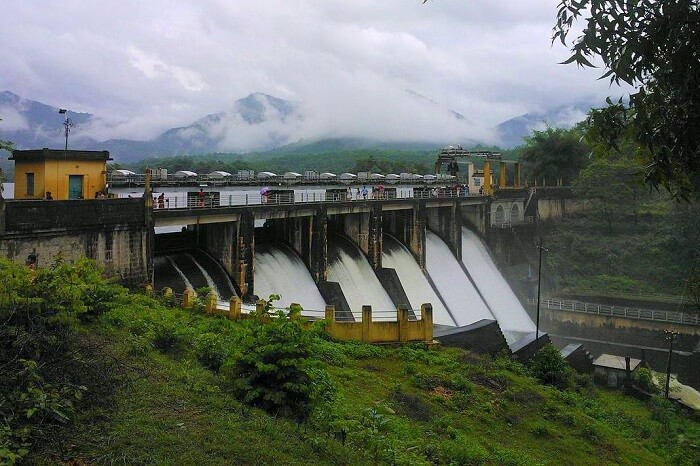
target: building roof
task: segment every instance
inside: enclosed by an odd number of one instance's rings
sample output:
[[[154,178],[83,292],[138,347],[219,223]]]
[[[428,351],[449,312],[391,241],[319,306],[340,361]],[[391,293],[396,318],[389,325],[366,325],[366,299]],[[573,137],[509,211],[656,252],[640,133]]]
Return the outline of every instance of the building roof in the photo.
[[[622,370],[626,370],[625,356],[620,356],[608,354],[601,354],[593,363],[594,367],[602,367],[615,369]],[[642,361],[638,359],[630,358],[630,370],[635,370]]]
[[[178,177],[196,177],[197,175],[197,173],[187,170],[179,170],[181,171],[177,171],[173,176]]]
[[[45,160],[49,159],[54,160],[75,160],[102,161],[113,160],[109,155],[108,151],[65,150],[59,149],[52,149],[44,148],[33,150],[14,150],[9,160],[32,162]]]

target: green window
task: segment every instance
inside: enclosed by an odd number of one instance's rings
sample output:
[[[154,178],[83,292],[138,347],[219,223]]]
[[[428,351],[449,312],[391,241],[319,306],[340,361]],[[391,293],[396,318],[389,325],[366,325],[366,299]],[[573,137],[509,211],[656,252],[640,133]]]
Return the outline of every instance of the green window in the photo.
[[[26,192],[27,196],[34,196],[35,192],[34,179],[34,173],[26,173]]]

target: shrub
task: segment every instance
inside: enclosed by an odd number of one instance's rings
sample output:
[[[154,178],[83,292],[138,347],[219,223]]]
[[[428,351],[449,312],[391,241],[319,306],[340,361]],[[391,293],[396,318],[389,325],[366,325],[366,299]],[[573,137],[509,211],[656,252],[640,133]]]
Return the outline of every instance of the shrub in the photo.
[[[298,319],[291,319],[280,310],[277,316],[269,319],[258,319],[249,321],[252,328],[250,333],[242,342],[241,355],[226,370],[232,388],[237,397],[245,402],[259,407],[271,413],[302,420],[307,418],[315,402],[321,395],[314,392],[314,381],[312,376],[310,358],[312,354],[312,333],[304,328]],[[272,306],[270,301],[265,312],[269,313]]]
[[[558,349],[549,342],[539,351],[530,362],[530,369],[532,373],[537,379],[546,384],[552,385],[561,389],[570,387],[572,383],[573,371],[561,355]]]
[[[152,343],[155,348],[164,352],[174,352],[181,349],[185,341],[185,334],[179,329],[175,323],[163,321],[156,324],[153,330],[153,338]]]
[[[82,260],[71,266],[58,260],[51,267],[34,272],[0,257],[0,281],[2,288],[0,295],[0,397],[0,463],[14,463],[27,455],[36,439],[53,437],[48,432],[54,425],[68,422],[75,413],[75,403],[79,401],[86,389],[82,383],[96,383],[86,378],[85,374],[100,374],[106,371],[92,371],[90,366],[98,363],[91,354],[82,350],[76,329],[80,318],[104,311],[107,300],[119,293],[119,289],[101,279],[98,268],[91,261]]]
[[[660,392],[659,388],[656,384],[654,376],[651,370],[645,367],[641,367],[636,370],[633,377],[634,380],[641,389],[649,393],[653,393],[655,394]]]
[[[225,348],[222,339],[219,335],[212,333],[203,333],[197,337],[194,345],[196,358],[200,363],[204,367],[217,372],[223,364],[226,357]]]

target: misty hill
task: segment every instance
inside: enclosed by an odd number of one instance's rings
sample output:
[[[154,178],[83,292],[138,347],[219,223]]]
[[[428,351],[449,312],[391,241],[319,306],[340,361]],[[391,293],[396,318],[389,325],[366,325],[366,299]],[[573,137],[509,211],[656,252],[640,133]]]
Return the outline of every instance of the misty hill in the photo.
[[[524,138],[531,135],[533,130],[542,130],[549,126],[560,128],[571,128],[577,123],[585,119],[587,113],[593,105],[590,102],[586,103],[581,102],[570,105],[558,107],[548,111],[527,113],[503,122],[496,126],[497,134],[501,143],[501,148],[513,148],[524,144]]]
[[[304,107],[299,103],[260,93],[254,93],[238,100],[226,111],[207,115],[185,126],[169,129],[153,139],[145,141],[118,139],[103,140],[90,130],[99,118],[88,113],[69,112],[69,116],[76,125],[69,139],[69,147],[97,150],[108,150],[116,161],[130,163],[150,157],[203,154],[220,152],[253,153],[272,151],[277,154],[312,153],[358,149],[434,150],[447,144],[459,143],[465,146],[476,146],[479,141],[462,138],[448,141],[423,136],[424,140],[406,139],[383,140],[375,138],[351,137],[301,138],[301,125],[305,123]],[[58,108],[43,103],[25,99],[10,92],[0,92],[0,139],[13,141],[17,149],[26,149],[63,146],[63,116],[58,114]],[[543,129],[547,124],[558,127],[569,127],[584,118],[589,105],[575,104],[540,113],[528,113],[504,122],[497,126],[497,132],[501,139],[503,148],[511,148],[521,144],[533,129]],[[464,115],[449,109],[414,91],[405,91],[422,108],[447,116],[447,120],[470,127],[471,123]],[[342,133],[344,128],[337,128],[336,133]]]
[[[58,113],[59,108],[31,100],[24,99],[10,91],[2,91],[0,95],[0,133],[0,139],[12,141],[16,148],[23,149],[46,147],[63,147],[64,141],[64,116]],[[70,118],[74,124],[83,125],[89,122],[94,117],[88,113],[76,113],[70,112]]]

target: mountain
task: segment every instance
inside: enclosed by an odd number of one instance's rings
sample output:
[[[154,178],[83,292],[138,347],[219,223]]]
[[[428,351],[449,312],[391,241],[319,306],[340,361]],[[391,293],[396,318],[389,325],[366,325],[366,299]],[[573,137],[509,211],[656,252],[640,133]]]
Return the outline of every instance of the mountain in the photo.
[[[549,126],[560,128],[571,128],[577,123],[585,119],[586,115],[595,104],[588,102],[581,102],[573,104],[559,107],[548,111],[527,113],[500,123],[495,128],[501,147],[505,149],[513,148],[524,144],[524,138],[531,135],[533,130],[542,130]]]
[[[280,154],[306,152],[311,153],[347,149],[371,149],[432,150],[456,141],[465,146],[473,146],[480,142],[475,140],[443,141],[440,137],[386,141],[375,138],[351,137],[316,138],[300,139],[301,129],[306,123],[301,104],[262,93],[254,93],[236,101],[227,110],[207,115],[185,126],[173,128],[148,141],[121,139],[97,140],[90,129],[98,118],[88,113],[70,112],[69,116],[76,127],[69,139],[69,146],[92,150],[108,150],[116,161],[128,163],[148,157],[213,153],[217,152],[244,153],[273,151]],[[58,108],[38,102],[24,99],[8,91],[0,92],[0,139],[13,141],[17,149],[49,147],[62,147],[64,143],[63,116],[58,113]],[[530,135],[533,129],[542,129],[549,125],[557,127],[569,127],[583,119],[591,105],[584,103],[577,103],[548,111],[528,113],[503,122],[494,128],[503,148],[511,148],[522,144],[524,137]],[[465,116],[407,88],[406,93],[428,111],[447,116],[449,120],[469,128],[470,122]],[[336,128],[338,134],[345,128]]]
[[[0,125],[0,139],[12,141],[17,149],[23,149],[47,147],[63,147],[64,141],[64,116],[58,113],[59,109],[39,102],[24,99],[9,91],[2,91],[0,95],[0,117],[2,121]],[[75,113],[71,112],[69,116],[75,125],[85,125],[94,117],[88,113]]]
[[[114,158],[122,162],[130,162],[150,156],[161,156],[206,153],[224,150],[248,152],[254,150],[268,150],[285,145],[293,140],[294,123],[303,120],[299,104],[262,93],[254,93],[236,101],[228,111],[207,115],[186,126],[169,129],[152,140],[140,141],[125,139],[98,140],[90,135],[90,125],[96,120],[92,114],[70,112],[69,116],[77,128],[69,138],[69,147],[74,146],[89,150],[108,150]],[[64,143],[63,116],[57,113],[59,109],[39,102],[24,99],[8,91],[0,92],[0,139],[12,141],[17,149],[26,149],[46,147],[62,147]]]
[[[225,151],[249,152],[253,150],[269,150],[291,142],[293,136],[294,122],[303,120],[299,104],[262,93],[253,93],[244,98],[237,100],[230,111],[207,115],[186,126],[170,129],[151,141],[134,141],[123,139],[115,139],[94,143],[94,149],[100,148],[110,151],[114,158],[124,162],[129,162],[152,156],[160,156],[198,154]]]

